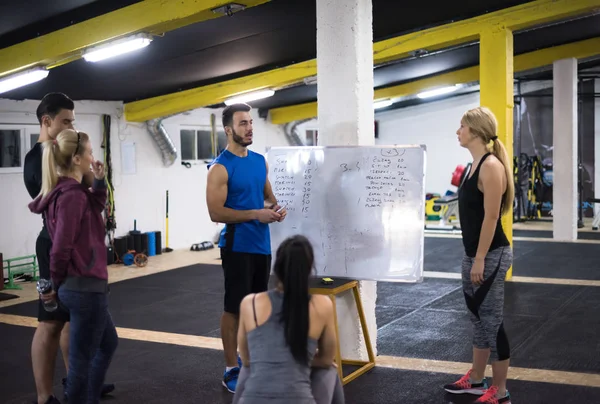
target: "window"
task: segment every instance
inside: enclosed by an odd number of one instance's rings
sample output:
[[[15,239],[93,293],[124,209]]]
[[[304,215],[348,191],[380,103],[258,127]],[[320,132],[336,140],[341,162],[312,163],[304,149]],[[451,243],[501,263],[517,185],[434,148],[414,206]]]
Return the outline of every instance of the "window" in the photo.
[[[225,132],[221,131],[217,132],[216,144],[213,144],[213,142],[210,129],[195,128],[180,129],[180,139],[181,157],[182,161],[210,161],[217,157],[226,146],[227,144],[227,140]]]
[[[39,127],[32,125],[0,125],[0,173],[18,173],[23,171],[24,160],[26,154],[30,149],[36,143],[39,136]]]
[[[37,142],[39,137],[39,133],[32,133],[30,135],[30,143],[28,149],[29,151]],[[37,131],[39,132],[39,130]]]
[[[317,146],[318,144],[318,130],[306,130],[305,135],[306,135],[305,144],[307,146]]]
[[[21,130],[5,129],[0,131],[0,167],[5,168],[14,168],[21,167],[22,163],[21,142]]]

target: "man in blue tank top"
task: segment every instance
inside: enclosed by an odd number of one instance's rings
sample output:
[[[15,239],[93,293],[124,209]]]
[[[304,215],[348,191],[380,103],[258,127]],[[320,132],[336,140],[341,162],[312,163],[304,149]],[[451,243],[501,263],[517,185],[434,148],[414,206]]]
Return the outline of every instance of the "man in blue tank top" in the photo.
[[[219,244],[224,275],[224,312],[221,319],[221,334],[224,350],[226,365],[222,383],[231,393],[235,392],[241,364],[237,355],[237,339],[239,308],[242,300],[247,294],[267,291],[271,265],[271,244],[269,228],[270,223],[283,221],[287,211],[279,206],[268,179],[268,165],[264,156],[247,149],[253,139],[252,117],[250,113],[251,107],[246,104],[233,104],[223,110],[222,121],[227,137],[227,148],[208,166],[207,189],[207,204],[211,220],[226,225],[221,233]]]

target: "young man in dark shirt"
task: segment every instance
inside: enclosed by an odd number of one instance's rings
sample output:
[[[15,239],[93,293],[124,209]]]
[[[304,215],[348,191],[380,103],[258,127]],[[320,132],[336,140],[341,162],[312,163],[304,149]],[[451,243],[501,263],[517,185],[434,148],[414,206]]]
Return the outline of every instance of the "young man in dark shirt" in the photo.
[[[35,332],[32,343],[32,363],[37,392],[37,404],[55,404],[60,403],[53,394],[53,386],[55,363],[59,345],[60,345],[65,366],[68,373],[69,314],[60,307],[52,312],[46,312],[39,298],[38,309],[38,326]],[[40,126],[40,134],[37,142],[26,155],[24,163],[24,183],[32,199],[36,198],[40,193],[42,184],[42,164],[43,142],[54,139],[63,129],[73,129],[74,115],[74,103],[70,98],[61,93],[49,93],[42,100],[37,109],[36,113]],[[36,241],[36,252],[39,268],[40,278],[50,279],[50,253],[52,244],[43,218],[42,229]],[[114,388],[113,384],[103,386],[102,395],[109,394]],[[62,379],[64,387],[66,379]],[[92,177],[86,179],[91,182]]]

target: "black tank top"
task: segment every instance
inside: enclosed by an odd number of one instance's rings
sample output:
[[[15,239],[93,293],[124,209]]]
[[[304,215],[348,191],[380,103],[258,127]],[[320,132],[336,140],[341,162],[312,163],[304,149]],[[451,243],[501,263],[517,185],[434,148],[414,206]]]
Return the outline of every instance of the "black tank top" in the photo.
[[[491,153],[487,153],[482,158],[471,177],[466,179],[458,191],[459,201],[459,215],[462,234],[462,238],[465,252],[468,257],[475,257],[478,247],[482,224],[484,219],[484,195],[478,188],[478,180],[480,168],[482,164]],[[501,217],[499,217],[489,251],[491,251],[499,247],[508,246],[509,242],[503,230],[501,222]]]

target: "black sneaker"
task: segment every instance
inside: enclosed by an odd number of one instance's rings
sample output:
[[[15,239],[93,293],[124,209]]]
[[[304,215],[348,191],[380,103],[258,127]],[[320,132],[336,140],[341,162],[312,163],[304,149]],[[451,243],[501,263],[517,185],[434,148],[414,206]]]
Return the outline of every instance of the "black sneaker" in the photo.
[[[61,404],[60,402],[55,396],[51,395],[47,400],[45,403],[46,404]],[[36,404],[39,402],[36,400],[31,402],[33,403],[31,404]]]
[[[104,384],[101,391],[101,397],[104,397],[109,394],[116,389],[114,384]],[[63,394],[65,401],[68,401],[68,397],[66,389],[67,379],[63,377],[62,381],[63,389]],[[54,403],[48,403],[51,404],[56,404]]]
[[[104,397],[109,394],[115,390],[115,384],[111,383],[109,384],[104,384],[101,391],[101,397]]]

